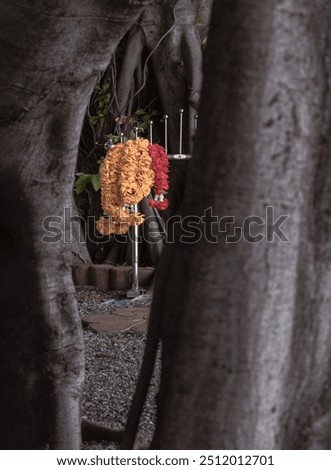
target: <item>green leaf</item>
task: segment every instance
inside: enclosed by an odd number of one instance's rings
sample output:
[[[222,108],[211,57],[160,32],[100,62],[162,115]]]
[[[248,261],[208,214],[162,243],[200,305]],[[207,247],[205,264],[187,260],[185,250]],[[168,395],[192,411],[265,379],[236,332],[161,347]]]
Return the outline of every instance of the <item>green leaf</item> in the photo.
[[[86,206],[88,204],[88,200],[86,198],[82,197],[78,199],[77,198],[76,204],[77,208],[83,210]]]
[[[93,176],[92,174],[91,181],[92,185],[95,191],[98,191],[100,188],[100,181],[99,174],[94,174]]]
[[[138,117],[141,116],[145,115],[146,113],[144,109],[138,109],[134,114],[134,116]]]
[[[100,116],[92,116],[91,115],[90,120],[92,124],[92,125],[96,125],[100,118],[98,117]]]
[[[92,174],[81,174],[76,181],[74,185],[74,190],[77,195],[79,195],[85,191],[86,185],[87,183],[91,181]]]
[[[149,127],[148,122],[145,121],[141,123],[140,126],[139,125],[141,131],[145,132],[147,131]]]
[[[106,82],[102,85],[101,90],[102,92],[106,92],[109,88],[110,84],[107,82]]]

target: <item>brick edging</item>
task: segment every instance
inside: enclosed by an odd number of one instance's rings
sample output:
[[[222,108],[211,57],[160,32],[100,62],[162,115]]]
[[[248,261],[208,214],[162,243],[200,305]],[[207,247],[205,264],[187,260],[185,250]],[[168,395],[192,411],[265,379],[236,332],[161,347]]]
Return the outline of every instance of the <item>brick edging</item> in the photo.
[[[131,288],[131,280],[132,266],[116,266],[108,264],[79,264],[72,266],[72,275],[74,284],[77,286],[87,285],[109,290],[123,290]],[[141,287],[149,287],[151,284],[153,279],[155,268],[153,267],[139,267],[139,283]]]

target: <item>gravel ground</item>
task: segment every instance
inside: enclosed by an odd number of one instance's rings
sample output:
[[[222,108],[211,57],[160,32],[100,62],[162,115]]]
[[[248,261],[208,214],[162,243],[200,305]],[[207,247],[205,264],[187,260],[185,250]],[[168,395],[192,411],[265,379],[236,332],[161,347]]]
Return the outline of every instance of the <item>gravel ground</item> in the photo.
[[[82,417],[105,425],[114,429],[122,429],[125,424],[127,415],[132,399],[142,359],[146,338],[144,334],[126,333],[120,333],[111,335],[96,333],[84,327],[86,375],[82,406]],[[107,291],[80,287],[76,290],[79,309],[81,317],[93,314],[109,314],[118,306],[149,306],[151,302],[150,296],[144,295],[132,301],[125,300],[125,292]],[[141,421],[135,447],[140,448],[147,448],[153,435],[156,413],[155,398],[158,388],[160,373],[160,360],[158,360]],[[84,442],[81,449],[117,449],[116,444],[108,442]]]

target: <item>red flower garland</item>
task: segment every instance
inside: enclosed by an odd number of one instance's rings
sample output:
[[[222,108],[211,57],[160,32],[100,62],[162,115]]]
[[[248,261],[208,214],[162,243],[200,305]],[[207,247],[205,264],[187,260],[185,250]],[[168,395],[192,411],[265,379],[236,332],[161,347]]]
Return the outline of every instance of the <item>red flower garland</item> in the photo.
[[[163,200],[149,199],[148,200],[150,206],[159,210],[165,210],[168,206],[168,201],[165,197]]]
[[[154,188],[155,194],[154,199],[148,199],[149,205],[160,210],[165,210],[168,206],[168,200],[164,196],[165,191],[169,189],[169,179],[168,175],[169,171],[169,162],[168,157],[163,147],[158,144],[151,144],[148,148],[149,153],[152,159],[152,168],[154,172],[155,176],[154,183]]]

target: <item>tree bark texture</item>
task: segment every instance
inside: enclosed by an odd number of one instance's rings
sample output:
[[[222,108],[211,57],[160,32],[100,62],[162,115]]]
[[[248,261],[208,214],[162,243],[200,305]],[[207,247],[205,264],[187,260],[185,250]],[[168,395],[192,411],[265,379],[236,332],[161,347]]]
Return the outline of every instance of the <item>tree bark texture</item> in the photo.
[[[169,134],[168,141],[169,153],[179,153],[179,109],[184,109],[183,153],[192,153],[195,121],[195,117],[199,108],[202,79],[203,37],[207,36],[212,0],[197,1],[193,0],[157,0],[151,8],[146,9],[142,18],[142,26],[149,51],[155,48],[151,61],[164,113],[169,116],[168,124]],[[169,207],[162,215],[166,219],[176,213],[182,200],[183,183],[189,166],[188,162],[171,161],[170,169]],[[165,34],[169,32],[162,42],[156,47],[161,34]]]
[[[0,130],[1,152],[0,187],[2,214],[0,223],[1,243],[0,283],[1,301],[0,334],[0,373],[2,380],[0,391],[0,446],[4,449],[36,449],[40,448],[71,449],[80,447],[80,396],[84,372],[83,341],[70,270],[70,243],[65,243],[63,214],[64,208],[71,205],[73,177],[82,122],[90,95],[101,72],[105,69],[118,42],[133,24],[148,1],[115,1],[98,0],[76,3],[61,1],[22,0],[16,3],[6,0],[0,6],[0,78],[2,93],[0,101]],[[63,236],[55,244],[42,241],[44,235],[43,222],[49,216],[56,217]]]
[[[328,0],[287,0],[262,2],[258,0],[223,0],[214,2],[204,67],[205,72],[197,140],[182,211],[182,216],[201,215],[210,207],[216,217],[234,216],[239,227],[250,214],[265,219],[266,206],[274,206],[275,219],[282,214],[290,215],[282,227],[289,242],[275,240],[250,243],[241,238],[237,243],[226,243],[225,236],[232,232],[232,224],[222,228],[215,243],[208,242],[204,236],[198,243],[178,243],[166,247],[159,269],[152,316],[159,311],[163,316],[163,370],[156,432],[152,447],[162,449],[331,449],[330,389],[331,371],[331,289],[331,257],[330,253],[331,225],[331,132],[331,56],[330,49],[331,13]],[[211,239],[212,225],[208,221],[199,225]]]
[[[133,105],[130,99],[140,88],[149,71],[149,77],[154,76],[163,112],[169,116],[168,125],[168,153],[179,153],[179,109],[184,109],[183,152],[191,153],[193,148],[193,138],[195,131],[195,120],[200,100],[202,77],[202,50],[208,31],[212,0],[155,0],[142,14],[138,24],[134,26],[130,32],[118,80],[117,91],[117,111],[119,115],[130,116],[129,107]],[[166,219],[176,213],[182,200],[183,182],[189,165],[188,162],[172,161],[170,175],[169,208],[161,215]],[[148,50],[149,62],[142,61],[142,54]],[[163,142],[163,134],[160,141]]]
[[[142,72],[148,72],[151,63],[164,112],[169,115],[169,143],[172,153],[178,152],[179,134],[179,119],[178,112],[181,107],[185,110],[185,149],[187,153],[191,148],[191,142],[194,131],[194,118],[199,104],[202,78],[202,45],[204,38],[207,34],[212,0],[199,1],[193,0],[155,0],[142,14],[138,24],[134,26],[130,32],[118,79],[116,107],[118,114],[127,116],[130,114],[127,109],[130,96],[140,88],[145,77],[141,77]],[[142,53],[146,46],[149,53],[150,62],[141,71]]]

